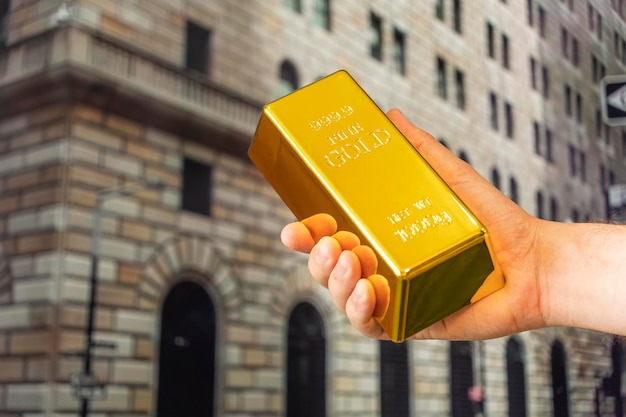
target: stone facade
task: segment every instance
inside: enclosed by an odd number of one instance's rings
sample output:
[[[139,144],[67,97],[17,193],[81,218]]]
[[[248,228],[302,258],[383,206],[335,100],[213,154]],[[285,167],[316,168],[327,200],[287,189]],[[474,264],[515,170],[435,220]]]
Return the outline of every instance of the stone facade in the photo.
[[[606,185],[626,181],[626,142],[621,128],[595,129],[600,89],[592,80],[592,53],[605,67],[606,75],[624,73],[624,61],[614,54],[613,41],[626,39],[626,24],[607,1],[559,1],[462,1],[462,33],[455,32],[452,1],[443,1],[443,17],[436,17],[436,1],[331,0],[331,31],[314,23],[314,1],[303,0],[300,14],[281,1],[122,0],[10,0],[5,47],[0,52],[0,416],[75,416],[79,403],[73,396],[69,376],[82,371],[89,290],[94,217],[100,191],[147,178],[159,178],[165,186],[160,190],[145,189],[103,201],[95,334],[98,340],[115,342],[115,349],[96,348],[94,370],[108,392],[105,399],[93,402],[94,415],[147,416],[156,415],[161,307],[170,288],[184,279],[205,287],[216,309],[216,416],[285,416],[287,321],[297,302],[311,302],[323,317],[327,347],[327,416],[380,416],[378,342],[361,337],[333,305],[326,292],[307,275],[305,257],[287,251],[279,244],[278,231],[292,216],[244,155],[263,104],[277,96],[279,67],[286,59],[296,65],[300,86],[341,67],[349,70],[383,108],[398,106],[414,121],[444,141],[456,153],[464,153],[477,170],[490,179],[494,168],[500,173],[503,191],[511,196],[509,178],[517,180],[519,205],[536,215],[536,191],[557,202],[556,220],[606,216]],[[524,346],[527,415],[552,416],[551,346],[557,339],[564,344],[571,416],[613,415],[613,399],[596,390],[612,370],[612,337],[583,330],[562,328],[528,332],[517,336]],[[409,343],[411,414],[423,416],[450,415],[450,343],[440,341]],[[474,381],[486,390],[485,416],[507,415],[506,338],[474,343]],[[211,166],[211,216],[181,210],[183,163],[186,156]],[[204,77],[184,69],[185,27],[188,19],[211,30],[210,68]],[[383,19],[382,61],[369,56],[370,11]],[[530,86],[529,57],[549,69],[549,98]],[[553,163],[534,148],[533,122],[553,132]],[[394,70],[392,35],[394,27],[406,35],[406,75]],[[581,121],[565,112],[565,84],[582,99]],[[577,40],[579,65],[561,55],[562,30]],[[437,95],[437,56],[446,63],[448,98]],[[464,73],[466,109],[457,108],[454,69]],[[490,128],[489,91],[498,98],[499,129]],[[588,27],[589,7],[602,16],[602,39]],[[513,106],[513,138],[506,137],[504,102]],[[487,57],[486,22],[494,28],[495,57]],[[503,65],[503,34],[509,41],[510,70]],[[547,14],[545,37],[539,32],[539,8]],[[572,147],[577,163],[572,176],[568,151]],[[534,24],[528,25],[528,3],[533,8]]]

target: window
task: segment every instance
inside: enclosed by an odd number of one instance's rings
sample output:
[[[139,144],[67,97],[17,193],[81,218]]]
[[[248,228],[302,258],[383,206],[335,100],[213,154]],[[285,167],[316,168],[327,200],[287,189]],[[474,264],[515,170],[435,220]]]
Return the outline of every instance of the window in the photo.
[[[600,185],[603,190],[607,189],[607,168],[602,165],[599,166],[600,181]]]
[[[497,131],[499,127],[498,126],[498,101],[497,97],[495,93],[491,92],[489,96],[490,116],[490,124],[492,128],[493,129]]]
[[[461,0],[453,0],[453,24],[454,30],[458,33],[462,33],[462,13]]]
[[[501,35],[502,47],[502,64],[504,68],[509,69],[510,69],[510,50],[509,37],[504,34]]]
[[[456,104],[458,108],[464,110],[466,106],[465,85],[465,77],[463,72],[456,68],[455,73],[456,95]]]
[[[322,417],[326,415],[326,349],[325,330],[323,320],[316,308],[310,303],[302,302],[294,308],[289,318],[287,344],[287,378],[286,382],[287,412],[287,417]]]
[[[568,146],[568,155],[570,176],[574,177],[578,176],[582,182],[586,181],[586,155],[583,151],[579,150],[574,145],[570,144]]]
[[[537,90],[537,63],[534,57],[530,57],[530,63],[529,67],[530,75],[531,86],[533,90]]]
[[[576,93],[576,120],[578,123],[582,123],[583,119],[583,110],[582,97],[580,93]]]
[[[537,155],[543,156],[548,163],[554,162],[553,157],[553,134],[550,129],[546,128],[544,134],[545,140],[542,140],[542,128],[539,122],[535,121],[533,123],[534,146],[534,150]]]
[[[558,219],[558,204],[557,200],[553,197],[551,197],[550,200],[550,220],[555,221],[559,220]]]
[[[586,155],[584,151],[580,151],[579,154],[579,161],[580,169],[579,167],[580,173],[579,171],[581,181],[584,182],[586,181]]]
[[[284,6],[298,13],[302,12],[301,0],[283,0],[283,2]]]
[[[561,53],[563,57],[568,58],[569,58],[569,34],[567,30],[565,28],[561,27]]]
[[[507,383],[508,417],[526,417],[526,395],[525,372],[525,363],[523,346],[519,340],[515,337],[511,337],[507,342],[506,351],[507,379]]]
[[[370,47],[370,56],[382,62],[383,56],[383,21],[379,16],[372,12],[370,15],[370,30],[371,34]]]
[[[511,104],[507,102],[505,102],[505,120],[506,124],[505,127],[507,137],[511,139],[514,137],[514,113],[513,108]]]
[[[542,75],[543,89],[542,93],[544,98],[549,98],[549,89],[550,85],[549,78],[549,74],[547,66],[542,66]]]
[[[394,44],[394,50],[393,50],[395,70],[402,75],[406,75],[406,63],[405,34],[397,28],[394,28],[393,34]]]
[[[445,19],[445,7],[444,0],[436,0],[435,7],[435,15],[438,20],[444,21]]]
[[[295,90],[299,87],[299,79],[295,65],[289,60],[284,60],[281,64],[279,69],[278,86],[278,96],[282,96],[287,94]]]
[[[540,155],[542,155],[541,134],[540,126],[538,122],[534,121],[533,124],[534,142],[534,146],[535,154]]]
[[[533,0],[527,0],[527,21],[529,26],[534,26],[534,17],[533,4]]]
[[[540,190],[538,191],[537,191],[535,195],[536,209],[536,217],[540,219],[544,219],[544,199],[543,194]]]
[[[210,49],[209,45],[210,37],[210,31],[192,22],[187,22],[186,31],[186,43],[185,66],[187,69],[207,74],[209,69],[209,61]]]
[[[572,144],[568,144],[568,155],[570,176],[574,178],[577,174],[577,154],[576,149]]]
[[[491,182],[496,188],[501,189],[501,185],[500,174],[497,168],[495,166],[491,171]]]
[[[519,202],[519,198],[517,181],[512,177],[509,178],[510,199],[517,204]]]
[[[540,6],[538,9],[539,23],[539,33],[542,38],[546,38],[546,13],[544,8]]]
[[[554,417],[569,417],[569,407],[568,388],[566,370],[566,360],[564,347],[560,341],[557,341],[553,343],[551,351],[551,364],[552,386],[552,393]]]
[[[546,141],[546,153],[545,157],[547,161],[551,163],[554,162],[553,153],[553,135],[551,130],[550,129],[546,129],[545,133]]]
[[[379,366],[380,384],[381,417],[409,416],[409,408],[410,391],[409,366],[407,344],[379,340],[380,352]]]
[[[315,23],[319,26],[328,30],[330,30],[331,26],[330,21],[330,0],[315,0],[313,6],[313,19]]]
[[[572,91],[570,86],[565,84],[564,89],[564,104],[565,112],[567,116],[572,116]]]
[[[182,203],[182,209],[188,211],[200,214],[207,215],[211,215],[211,197],[212,191],[211,182],[212,176],[211,174],[212,170],[210,165],[188,158],[184,158],[183,165]]]
[[[495,33],[493,25],[487,21],[486,28],[487,46],[488,56],[491,58],[495,58]]]
[[[447,97],[447,65],[445,60],[441,57],[437,57],[437,92],[438,96],[445,100]]]
[[[571,62],[572,65],[577,67],[579,64],[579,44],[578,39],[571,35],[571,33],[565,28],[561,26],[561,52],[563,57]]]
[[[469,399],[468,394],[469,389],[474,385],[472,349],[472,344],[467,341],[454,341],[450,343],[450,392],[452,417],[475,417],[473,405]]]
[[[592,81],[597,83],[598,82],[599,82],[605,77],[606,73],[606,68],[604,64],[593,54],[591,55],[592,75]]]

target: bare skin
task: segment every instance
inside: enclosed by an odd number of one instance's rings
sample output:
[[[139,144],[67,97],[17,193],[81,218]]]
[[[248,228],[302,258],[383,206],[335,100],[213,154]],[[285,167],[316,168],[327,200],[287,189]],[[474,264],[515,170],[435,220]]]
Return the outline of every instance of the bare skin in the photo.
[[[456,157],[429,134],[413,125],[395,108],[388,113],[391,120],[431,165],[485,225],[491,234],[495,257],[507,281],[503,288],[451,315],[414,335],[413,339],[471,340],[493,338],[532,329],[554,326],[573,326],[626,335],[626,319],[622,319],[621,299],[626,292],[626,227],[600,224],[568,224],[545,221],[532,217],[480,176],[471,166]],[[377,261],[373,251],[360,243],[355,235],[345,231],[338,231],[334,218],[325,214],[317,214],[307,219],[286,225],[281,234],[281,240],[288,248],[310,254],[308,264],[312,276],[322,285],[328,288],[334,303],[364,336],[383,339],[388,338],[374,318],[382,316],[387,308],[389,291],[386,280],[376,273]]]

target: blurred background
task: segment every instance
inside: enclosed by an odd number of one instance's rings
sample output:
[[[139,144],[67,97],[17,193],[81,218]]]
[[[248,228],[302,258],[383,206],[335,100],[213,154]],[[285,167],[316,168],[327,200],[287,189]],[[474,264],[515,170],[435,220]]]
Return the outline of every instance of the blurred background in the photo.
[[[294,219],[246,156],[263,104],[339,69],[347,69],[382,108],[399,107],[413,122],[427,130],[531,214],[556,222],[619,221],[626,198],[626,141],[623,75],[626,69],[626,12],[623,0],[0,0],[0,417],[77,416],[424,416],[622,416],[624,351],[614,336],[570,328],[551,328],[483,342],[381,342],[360,337],[306,271],[306,258],[283,249],[278,238],[281,227]]]

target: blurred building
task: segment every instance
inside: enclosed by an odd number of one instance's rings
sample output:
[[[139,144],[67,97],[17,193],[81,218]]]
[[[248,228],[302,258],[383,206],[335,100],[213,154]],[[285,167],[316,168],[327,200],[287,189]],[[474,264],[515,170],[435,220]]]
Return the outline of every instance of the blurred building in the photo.
[[[431,132],[531,214],[560,221],[605,220],[609,186],[626,182],[626,130],[603,123],[600,80],[626,70],[626,25],[622,0],[329,0],[0,0],[0,416],[75,416],[84,404],[100,416],[475,416],[621,416],[623,352],[611,336],[570,328],[547,329],[484,342],[413,342],[397,345],[361,338],[307,274],[305,258],[281,248],[277,233],[293,217],[245,157],[263,103],[338,69],[347,69],[383,108],[400,107],[412,121]],[[92,345],[87,349],[89,311],[95,312]],[[96,303],[90,308],[91,277],[97,277]],[[96,379],[83,376],[89,368]]]

